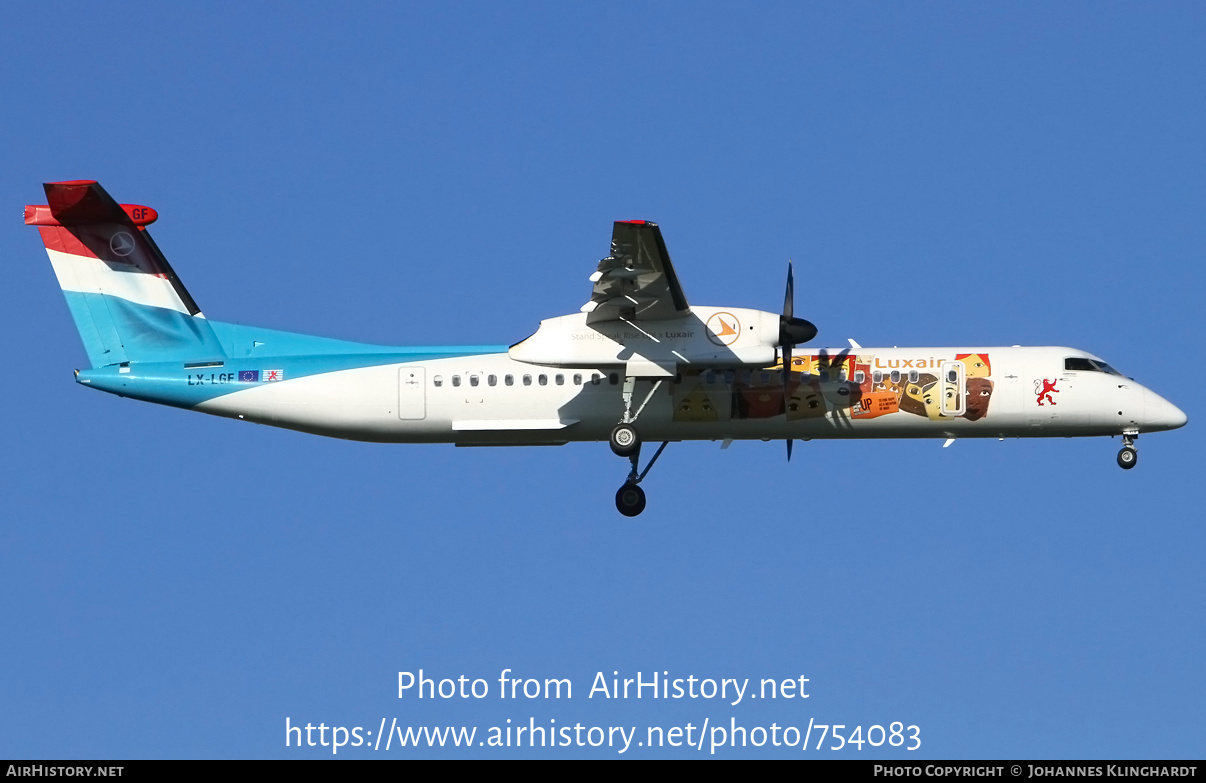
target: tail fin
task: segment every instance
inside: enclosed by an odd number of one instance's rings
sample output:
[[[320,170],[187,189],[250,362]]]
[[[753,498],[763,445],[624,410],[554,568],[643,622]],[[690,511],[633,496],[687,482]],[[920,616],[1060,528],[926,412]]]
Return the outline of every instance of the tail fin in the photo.
[[[130,362],[166,361],[205,362],[223,359],[225,354],[211,327],[145,228],[158,217],[149,207],[117,204],[96,181],[83,180],[44,184],[49,205],[25,206],[25,224],[37,226],[93,367]]]

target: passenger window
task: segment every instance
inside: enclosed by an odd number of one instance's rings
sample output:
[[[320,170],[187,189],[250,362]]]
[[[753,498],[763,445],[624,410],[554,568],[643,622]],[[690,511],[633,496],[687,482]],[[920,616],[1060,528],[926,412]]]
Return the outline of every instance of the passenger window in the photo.
[[[751,383],[752,373],[748,370],[743,370],[741,373],[742,382],[748,385]]]
[[[614,373],[610,373],[608,377],[609,382],[612,386],[618,384],[619,380],[618,374]]]
[[[760,374],[760,382],[763,384],[769,384],[770,380],[770,373],[766,371],[762,371]]]
[[[856,371],[855,376],[855,382],[859,384],[864,383],[865,379],[865,371]]]
[[[892,370],[890,373],[890,382],[895,385],[900,383],[901,377],[901,373],[897,370]]]
[[[565,379],[563,374],[557,374],[555,377],[555,383],[559,386],[564,385],[564,381]]]
[[[594,385],[599,385],[602,379],[601,375],[597,373],[592,373],[591,383]]]
[[[540,386],[546,386],[548,382],[547,374],[540,374],[538,377],[538,382]]]
[[[872,372],[872,381],[874,384],[878,384],[882,383],[883,379],[883,375],[882,371],[877,370]]]
[[[469,377],[469,382],[471,387],[477,387],[479,384],[479,376],[475,374],[471,374]]]
[[[709,384],[715,383],[716,375],[714,371],[708,370],[705,375],[705,382]]]
[[[723,376],[726,383],[730,384],[734,382],[734,374],[732,370],[728,370],[724,372]]]
[[[452,378],[452,387],[459,387],[461,384],[461,379],[459,375],[453,375]]]
[[[909,380],[911,383],[915,383],[919,382],[919,372],[916,370],[911,370],[909,373]]]
[[[525,374],[523,377],[523,386],[532,386],[532,376],[529,374]]]
[[[573,383],[576,387],[582,385],[582,374],[574,374],[573,379]]]
[[[510,374],[506,374],[504,378],[504,384],[509,387],[514,385],[514,376]]]
[[[487,377],[487,381],[488,385],[493,387],[497,385],[497,376],[492,374]]]
[[[824,383],[828,382],[830,377],[828,368],[821,370],[819,376],[820,382]]]
[[[443,383],[443,379],[441,375],[437,375],[433,377],[433,385],[437,388],[442,387]]]

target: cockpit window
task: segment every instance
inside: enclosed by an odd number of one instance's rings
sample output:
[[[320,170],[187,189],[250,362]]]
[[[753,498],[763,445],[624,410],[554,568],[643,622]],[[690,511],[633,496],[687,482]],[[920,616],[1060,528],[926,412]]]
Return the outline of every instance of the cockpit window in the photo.
[[[1084,357],[1069,357],[1065,359],[1065,371],[1081,371],[1102,372],[1115,375],[1121,375],[1116,370],[1104,362]]]

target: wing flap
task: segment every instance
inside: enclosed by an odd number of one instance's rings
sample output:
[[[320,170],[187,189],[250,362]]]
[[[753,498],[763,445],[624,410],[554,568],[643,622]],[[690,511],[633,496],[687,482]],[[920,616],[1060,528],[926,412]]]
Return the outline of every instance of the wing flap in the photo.
[[[599,262],[596,272],[590,278],[593,284],[591,300],[580,309],[588,314],[587,323],[611,320],[664,320],[688,315],[690,309],[675,272],[659,228],[656,223],[645,221],[618,221],[614,224],[610,255]]]

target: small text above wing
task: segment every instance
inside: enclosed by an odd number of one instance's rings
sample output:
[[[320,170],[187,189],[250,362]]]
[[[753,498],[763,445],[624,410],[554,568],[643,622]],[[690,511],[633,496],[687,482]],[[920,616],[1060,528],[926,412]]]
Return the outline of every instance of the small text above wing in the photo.
[[[593,283],[591,300],[580,309],[588,315],[587,323],[611,320],[659,320],[680,317],[688,314],[690,310],[674,270],[657,224],[645,221],[618,221],[614,224],[610,255],[600,260],[597,270],[590,278]]]

